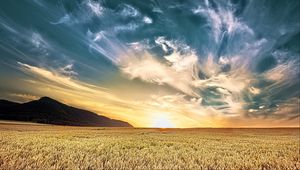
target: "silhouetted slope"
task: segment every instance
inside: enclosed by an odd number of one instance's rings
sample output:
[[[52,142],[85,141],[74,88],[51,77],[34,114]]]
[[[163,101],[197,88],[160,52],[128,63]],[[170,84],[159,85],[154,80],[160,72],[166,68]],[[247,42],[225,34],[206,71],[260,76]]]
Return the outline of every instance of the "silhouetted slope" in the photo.
[[[62,125],[88,126],[94,126],[117,127],[133,127],[129,123],[118,120],[111,119],[104,116],[101,116],[95,113],[85,110],[80,109],[63,104],[55,100],[48,97],[43,97],[38,100],[32,101],[26,103],[20,104],[4,100],[0,100],[0,119],[8,120],[31,121],[35,122]]]
[[[0,109],[8,107],[10,107],[15,106],[20,104],[18,103],[6,100],[0,100]]]

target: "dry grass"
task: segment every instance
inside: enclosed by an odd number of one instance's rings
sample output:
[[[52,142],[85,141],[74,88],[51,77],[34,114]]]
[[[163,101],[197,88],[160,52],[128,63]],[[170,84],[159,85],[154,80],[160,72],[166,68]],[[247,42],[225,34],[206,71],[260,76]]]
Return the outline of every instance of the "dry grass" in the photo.
[[[300,169],[300,156],[299,151],[300,147],[299,128],[279,129],[136,129],[104,128],[86,128],[30,125],[26,124],[21,125],[5,124],[0,124],[0,169],[109,169]]]

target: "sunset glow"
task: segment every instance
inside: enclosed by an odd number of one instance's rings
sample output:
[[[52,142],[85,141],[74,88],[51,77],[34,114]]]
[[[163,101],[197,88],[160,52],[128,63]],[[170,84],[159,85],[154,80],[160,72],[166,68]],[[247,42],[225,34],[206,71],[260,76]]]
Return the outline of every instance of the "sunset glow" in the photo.
[[[48,96],[69,105],[88,110],[107,117],[128,122],[136,127],[186,128],[193,127],[299,127],[300,116],[299,109],[300,102],[299,57],[300,24],[299,20],[298,1],[287,1],[280,5],[269,5],[259,1],[251,1],[244,4],[236,2],[204,1],[171,2],[167,1],[153,2],[138,2],[94,1],[89,0],[75,1],[25,1],[17,2],[0,2],[0,33],[0,98],[18,102],[26,102]],[[285,10],[281,15],[268,11],[272,9],[279,12]],[[16,13],[15,4],[22,9]],[[259,13],[262,17],[253,17]]]
[[[152,127],[161,128],[173,128],[175,127],[169,117],[162,113],[162,114],[157,117],[154,117],[152,123],[153,121],[152,126]]]

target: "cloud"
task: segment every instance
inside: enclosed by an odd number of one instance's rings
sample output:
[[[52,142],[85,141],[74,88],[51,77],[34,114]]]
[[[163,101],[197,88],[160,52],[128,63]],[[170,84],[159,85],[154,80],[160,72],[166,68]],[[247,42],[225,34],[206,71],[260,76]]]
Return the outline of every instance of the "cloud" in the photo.
[[[43,80],[46,80],[56,84],[56,85],[75,90],[79,90],[91,93],[96,93],[94,92],[100,93],[107,94],[107,93],[103,91],[99,91],[100,88],[85,83],[79,82],[75,80],[69,75],[64,75],[58,72],[52,71],[50,71],[46,69],[33,66],[19,62],[18,63],[22,70],[26,72],[34,75]],[[70,67],[71,65],[68,66],[63,69],[67,69],[69,70],[68,73],[72,72],[74,72],[70,70]]]
[[[90,48],[91,49],[95,50],[96,52],[101,54],[115,64],[117,63],[119,56],[124,55],[126,55],[126,49],[125,45],[112,34],[108,32],[104,31],[94,32],[96,33],[94,33],[89,30],[88,30],[86,34],[87,38],[87,44]]]
[[[131,55],[122,56],[117,64],[120,66],[122,72],[129,76],[130,79],[138,78],[142,80],[150,83],[154,83],[160,85],[166,84],[187,94],[193,96],[199,96],[193,90],[190,83],[197,77],[197,64],[198,60],[196,55],[191,51],[183,55],[176,49],[175,45],[172,49],[176,51],[171,54],[164,57],[167,62],[168,63],[164,63],[155,58],[154,56],[149,53],[136,54],[134,53]]]
[[[292,61],[288,61],[288,62],[281,64],[280,64],[264,73],[265,78],[271,80],[278,82],[283,82],[287,83],[288,82],[292,79],[297,75],[297,69],[295,69],[297,64]]]
[[[71,23],[71,18],[69,14],[65,14],[65,15],[58,20],[59,21],[54,22],[50,22],[50,23],[55,25],[60,24],[67,23],[71,24],[72,22]]]
[[[123,4],[119,5],[120,10],[119,14],[124,17],[136,17],[140,15],[140,12],[132,6],[127,4]]]
[[[137,104],[144,107],[145,111],[143,112],[150,112],[160,113],[168,115],[172,121],[176,126],[183,127],[212,127],[210,126],[218,127],[223,127],[222,119],[226,120],[229,117],[238,117],[240,114],[225,114],[221,111],[210,106],[202,106],[202,98],[190,97],[177,93],[179,94],[163,95],[153,95],[147,100],[138,102]],[[189,122],[189,125],[187,126],[186,122]],[[155,116],[157,115],[152,115]]]
[[[260,93],[260,89],[254,87],[250,87],[249,90],[252,94],[256,95]]]
[[[120,32],[133,31],[137,29],[138,27],[139,29],[139,25],[136,23],[130,22],[132,23],[129,23],[125,25],[119,25],[114,27],[114,31],[116,32]]]
[[[36,100],[40,98],[39,96],[34,95],[30,94],[16,93],[11,93],[10,96],[16,97],[21,99],[23,101],[28,102],[26,101]]]
[[[39,54],[44,56],[48,56],[53,49],[53,48],[49,43],[49,42],[44,39],[42,35],[37,32],[34,31],[32,32],[30,38],[28,35],[27,40],[28,42],[28,39],[33,47],[31,50],[34,52],[39,53]]]
[[[67,64],[67,65],[61,68],[59,68],[59,72],[63,75],[70,76],[71,77],[76,76],[79,74],[77,72],[73,70],[73,64]]]
[[[19,32],[15,29],[15,25],[12,24],[12,21],[6,21],[8,20],[1,17],[0,18],[0,23],[1,27],[10,32],[15,34]]]
[[[292,97],[292,98],[282,101],[279,102],[275,105],[266,107],[265,105],[262,105],[257,108],[254,109],[252,108],[247,111],[250,113],[246,114],[250,117],[274,119],[281,120],[285,120],[300,119],[299,107],[300,103],[300,99],[296,97]]]
[[[248,27],[245,23],[241,22],[236,16],[235,18],[234,11],[230,7],[225,9],[220,7],[219,6],[220,5],[216,4],[217,6],[216,8],[210,6],[210,2],[206,1],[205,6],[198,6],[198,8],[191,9],[194,14],[201,15],[207,17],[211,25],[215,42],[219,42],[221,38],[221,34],[222,34],[224,28],[229,35],[235,34],[237,30],[241,32],[246,33],[253,35],[254,33],[252,29]]]
[[[80,3],[73,1],[75,2],[71,2],[77,5],[76,6],[79,8],[75,8],[77,9],[71,11],[67,8],[63,6],[60,8],[59,9],[59,14],[62,13],[65,15],[58,17],[60,18],[56,20],[58,21],[51,21],[50,23],[55,25],[60,24],[65,24],[69,26],[71,26],[75,24],[79,24],[86,23],[90,21],[95,17],[102,17],[102,16],[106,10],[103,5],[99,2],[98,2],[91,0],[85,0]],[[54,9],[49,8],[44,9],[46,10],[51,11]],[[57,12],[57,11],[58,10],[54,11]]]
[[[104,9],[99,2],[95,2],[91,0],[87,0],[86,3],[86,4],[92,11],[96,16],[98,16],[102,15]]]
[[[236,114],[242,111],[245,104],[243,100],[243,93],[250,86],[250,82],[254,79],[253,75],[244,67],[236,67],[232,64],[236,62],[235,58],[226,59],[221,57],[219,63],[215,62],[211,54],[204,60],[199,61],[199,58],[196,54],[193,49],[181,42],[167,40],[163,37],[159,37],[154,41],[165,51],[164,60],[159,60],[153,55],[147,52],[123,56],[118,64],[120,67],[121,71],[131,79],[137,78],[143,81],[160,85],[167,85],[176,89],[184,94],[195,98],[195,100],[204,100],[199,104],[205,107],[209,107],[215,112],[227,114]],[[227,64],[231,64],[233,65],[231,70],[226,72],[222,71],[222,67]],[[205,75],[205,78],[200,78],[199,75],[200,72]]]
[[[143,17],[143,22],[147,24],[151,24],[153,21],[150,17],[146,16]]]

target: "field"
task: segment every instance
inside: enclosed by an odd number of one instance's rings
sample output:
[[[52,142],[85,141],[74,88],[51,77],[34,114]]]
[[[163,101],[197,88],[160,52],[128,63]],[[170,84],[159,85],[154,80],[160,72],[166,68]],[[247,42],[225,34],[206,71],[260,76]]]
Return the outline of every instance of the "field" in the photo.
[[[55,126],[34,124],[0,123],[0,169],[6,170],[13,169],[300,169],[300,139],[299,128],[273,129],[144,129],[122,128],[87,128]]]

